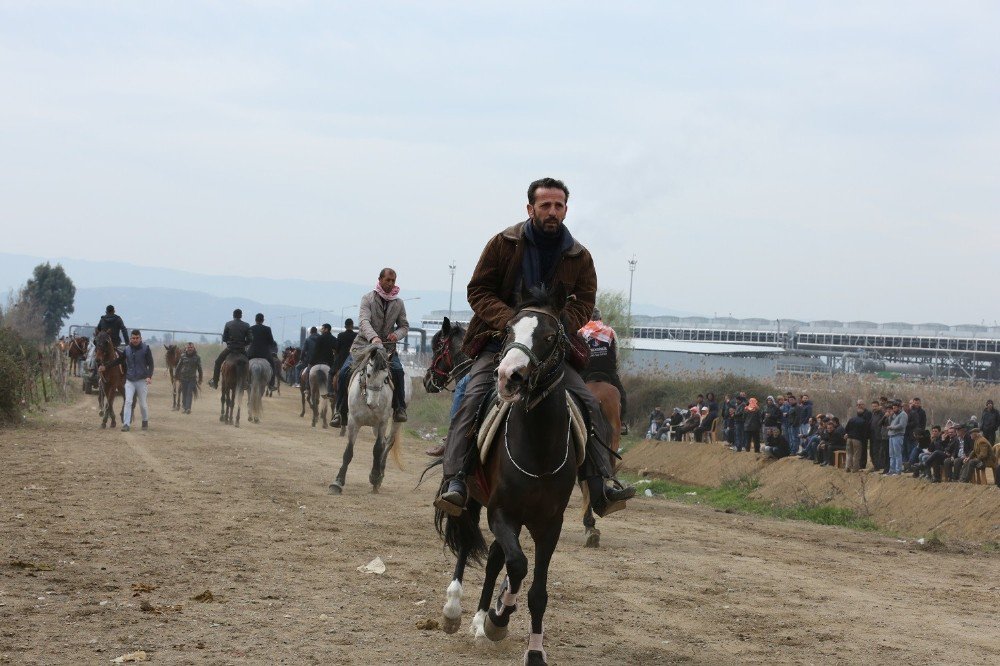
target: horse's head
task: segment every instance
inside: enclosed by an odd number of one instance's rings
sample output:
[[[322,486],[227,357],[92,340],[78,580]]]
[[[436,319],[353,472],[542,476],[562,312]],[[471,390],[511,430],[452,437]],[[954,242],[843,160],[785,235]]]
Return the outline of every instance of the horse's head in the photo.
[[[445,316],[441,330],[432,337],[431,347],[434,355],[423,379],[424,388],[429,393],[435,393],[443,390],[454,377],[457,369],[461,370],[468,365],[468,358],[462,350],[465,331],[461,325],[451,323],[449,319]]]
[[[107,332],[102,331],[98,333],[94,340],[95,352],[95,357],[97,361],[102,363],[105,360],[110,360],[114,355],[114,346],[110,336]]]
[[[364,365],[361,369],[362,375],[362,385],[366,403],[371,408],[375,408],[379,396],[382,389],[390,385],[390,374],[389,355],[381,345],[373,345],[362,356]]]
[[[560,283],[552,290],[534,289],[522,297],[517,314],[510,320],[497,372],[498,395],[503,401],[514,402],[529,395],[539,385],[546,386],[548,379],[560,371],[564,356],[565,328],[561,318],[561,313],[566,301],[565,291]]]

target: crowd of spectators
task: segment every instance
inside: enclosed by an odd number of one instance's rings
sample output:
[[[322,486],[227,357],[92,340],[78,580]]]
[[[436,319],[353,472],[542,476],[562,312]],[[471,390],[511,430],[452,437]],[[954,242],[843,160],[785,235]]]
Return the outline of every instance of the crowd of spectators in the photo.
[[[1000,415],[991,399],[987,401],[981,417],[971,416],[967,422],[948,421],[942,425],[929,425],[919,397],[904,401],[883,396],[867,405],[863,400],[857,400],[854,412],[842,419],[834,414],[814,413],[814,404],[808,394],[768,396],[763,404],[742,392],[719,400],[709,391],[684,408],[675,408],[669,415],[657,406],[651,414],[646,438],[679,441],[689,435],[698,443],[717,433],[733,451],[762,453],[771,459],[795,456],[821,466],[834,466],[838,451],[844,452],[844,470],[849,473],[871,470],[889,476],[907,474],[936,483],[944,481],[970,482],[976,470],[993,469],[995,483],[1000,488],[1000,446],[996,440],[1000,422]]]

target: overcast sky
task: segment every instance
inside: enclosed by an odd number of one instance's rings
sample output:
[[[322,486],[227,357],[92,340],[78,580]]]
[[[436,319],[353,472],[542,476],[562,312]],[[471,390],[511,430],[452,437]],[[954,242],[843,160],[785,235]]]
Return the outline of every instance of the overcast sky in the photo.
[[[543,2],[170,2],[56,3],[35,0],[0,4],[0,221],[5,252],[139,263],[212,273],[368,282],[383,264],[396,266],[402,288],[448,289],[448,262],[457,262],[456,284],[463,288],[488,237],[525,216],[525,186],[538,176],[562,177],[571,189],[568,226],[595,255],[601,289],[629,290],[628,258],[637,256],[634,300],[703,314],[820,319],[968,323],[1000,319],[997,302],[1000,190],[1000,3],[996,2]]]

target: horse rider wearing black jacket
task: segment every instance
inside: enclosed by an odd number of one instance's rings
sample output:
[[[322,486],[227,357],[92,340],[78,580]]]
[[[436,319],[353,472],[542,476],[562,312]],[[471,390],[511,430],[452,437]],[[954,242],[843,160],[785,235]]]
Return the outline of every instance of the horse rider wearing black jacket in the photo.
[[[98,333],[105,331],[109,334],[116,349],[123,353],[124,347],[129,338],[129,333],[121,317],[115,313],[115,307],[109,304],[106,308],[106,314],[101,316],[99,322],[95,328],[95,338]],[[93,382],[96,386],[98,370],[96,362],[93,364],[92,375]]]
[[[272,377],[268,386],[274,390],[280,366],[276,355],[277,345],[270,327],[263,324],[264,316],[261,312],[255,315],[255,324],[249,328],[252,338],[247,355],[250,360],[257,358],[268,360],[272,366]]]
[[[309,365],[310,367],[322,364],[327,365],[330,369],[328,373],[328,381],[327,392],[331,392],[335,358],[338,350],[338,341],[333,336],[331,332],[332,328],[329,323],[324,323],[321,327]]]
[[[129,338],[129,334],[121,317],[115,313],[115,309],[113,305],[106,306],[106,314],[100,317],[100,320],[95,329],[95,334],[104,331],[108,332],[116,348],[122,347]]]
[[[217,388],[221,367],[227,357],[232,353],[245,354],[246,348],[252,341],[250,325],[242,320],[242,309],[237,309],[232,312],[234,318],[225,325],[221,340],[226,346],[215,361],[213,377],[209,384],[213,388]]]
[[[342,367],[348,356],[351,348],[358,334],[354,327],[353,319],[349,318],[344,321],[344,330],[339,333],[336,340],[337,344],[337,352],[333,368],[336,370]],[[337,391],[337,403],[334,411],[341,416],[340,422],[346,423],[347,417],[347,391]]]

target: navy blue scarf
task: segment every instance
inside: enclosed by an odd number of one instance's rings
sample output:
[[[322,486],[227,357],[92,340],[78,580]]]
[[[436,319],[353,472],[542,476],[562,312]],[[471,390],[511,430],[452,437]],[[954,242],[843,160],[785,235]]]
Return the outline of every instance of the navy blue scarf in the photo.
[[[551,288],[555,270],[563,253],[570,249],[574,243],[574,239],[565,225],[560,225],[560,230],[558,234],[550,236],[536,230],[529,218],[524,227],[524,235],[527,241],[523,252],[522,261],[521,289],[528,289],[542,285]]]

